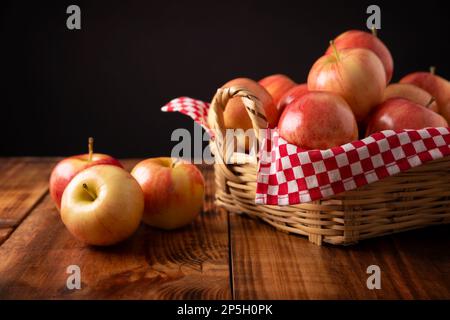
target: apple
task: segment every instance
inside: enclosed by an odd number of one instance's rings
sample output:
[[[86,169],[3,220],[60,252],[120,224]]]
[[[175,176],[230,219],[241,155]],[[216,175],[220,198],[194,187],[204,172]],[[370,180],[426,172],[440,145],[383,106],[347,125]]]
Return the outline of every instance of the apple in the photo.
[[[281,116],[279,123],[279,130],[280,136],[290,143],[304,149],[326,149],[353,141],[358,138],[358,127],[354,116],[350,107],[344,99],[338,95],[330,92],[311,92],[304,95],[287,106]]]
[[[384,68],[380,60],[372,51],[360,48],[338,50],[336,47],[333,53],[323,56],[316,61],[309,73],[307,82],[309,91],[326,91],[333,92],[341,96],[345,99],[352,109],[358,122],[363,121],[370,112],[372,108],[382,102],[384,91],[386,84]]]
[[[391,98],[383,103],[374,110],[374,114],[371,117],[367,128],[366,135],[367,136],[373,133],[385,130],[418,129],[430,127],[447,127],[448,125],[447,121],[440,115],[418,104],[403,98]]]
[[[362,48],[370,50],[376,54],[381,61],[384,67],[386,78],[386,84],[388,84],[392,78],[394,65],[392,56],[390,52],[383,42],[376,36],[376,30],[375,28],[372,34],[358,30],[350,30],[343,33],[334,39],[334,44],[338,50],[345,49]],[[329,46],[325,54],[331,54],[333,50],[332,46]]]
[[[97,153],[93,153],[93,138],[89,138],[89,153],[74,156],[64,159],[57,164],[53,170],[50,177],[49,186],[51,197],[59,210],[61,206],[61,199],[65,189],[68,184],[77,173],[89,167],[102,164],[108,164],[123,168],[120,162],[114,158],[108,155]]]
[[[68,184],[63,194],[61,206],[61,217],[64,224],[72,235],[84,242],[91,245],[111,245],[119,242],[127,238],[136,231],[141,221],[144,207],[144,198],[142,190],[136,180],[125,170],[116,166],[108,165],[97,165],[86,169],[77,174]]]
[[[433,111],[438,113],[438,105],[434,100],[430,105],[430,102],[433,97],[426,91],[414,85],[405,83],[396,83],[388,86],[385,91],[383,101],[385,101],[391,98],[404,98],[423,106],[424,106]]]
[[[293,102],[294,100],[299,98],[305,94],[309,92],[308,87],[306,83],[304,83],[295,86],[288,90],[283,96],[278,103],[277,106],[278,111],[280,115],[281,115],[287,105]]]
[[[241,87],[246,89],[258,98],[261,102],[266,115],[266,117],[270,127],[275,127],[278,120],[278,113],[271,96],[264,87],[252,80],[247,78],[238,78],[228,82],[222,86],[222,88],[231,87]],[[252,124],[245,107],[240,97],[236,97],[229,100],[225,108],[223,115],[225,129],[243,129],[244,131],[252,128]],[[210,117],[208,117],[208,124],[212,121]],[[210,116],[213,113],[209,113]]]
[[[282,96],[290,89],[296,85],[295,82],[285,75],[281,74],[273,74],[275,75],[268,76],[260,80],[258,83],[266,89],[272,97],[274,105],[277,106]]]
[[[134,167],[131,173],[138,182],[142,189],[144,194],[145,204],[143,218],[144,223],[156,227],[169,230],[181,227],[186,225],[193,221],[198,215],[203,207],[205,191],[205,183],[202,174],[196,166],[180,159],[165,157],[145,159]]]
[[[450,121],[450,86],[447,80],[435,74],[435,68],[431,67],[429,72],[415,72],[405,76],[400,81],[400,83],[405,83],[412,84],[421,88],[431,94],[436,100],[438,106],[439,112],[448,121]]]

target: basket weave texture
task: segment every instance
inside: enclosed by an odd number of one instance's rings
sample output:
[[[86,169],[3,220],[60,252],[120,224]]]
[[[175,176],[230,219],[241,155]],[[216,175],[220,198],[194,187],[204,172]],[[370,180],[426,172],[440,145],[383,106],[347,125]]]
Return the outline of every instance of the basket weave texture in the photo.
[[[223,112],[230,98],[240,97],[245,105],[255,132],[268,127],[261,103],[252,93],[242,88],[232,87],[219,89],[213,99],[209,112],[209,125],[214,131],[223,133],[210,141],[210,147],[216,158],[221,162],[215,164],[216,204],[231,212],[248,214],[253,217],[257,217],[279,230],[308,237],[309,241],[319,245],[324,242],[336,245],[354,244],[361,240],[433,225],[450,223],[450,157],[445,157],[373,183],[329,198],[302,204],[285,206],[263,205],[255,205],[255,196],[258,162],[257,156],[244,156],[245,163],[231,164],[224,160],[236,158],[240,156],[224,142],[225,133],[223,118]]]

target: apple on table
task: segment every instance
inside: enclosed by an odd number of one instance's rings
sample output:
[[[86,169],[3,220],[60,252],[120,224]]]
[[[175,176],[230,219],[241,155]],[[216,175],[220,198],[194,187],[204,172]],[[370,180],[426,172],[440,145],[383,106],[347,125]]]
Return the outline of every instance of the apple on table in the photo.
[[[143,191],[145,203],[143,218],[143,222],[151,226],[169,230],[179,228],[188,224],[196,218],[203,208],[205,192],[205,184],[204,179],[200,171],[196,166],[181,159],[166,157],[152,158],[141,161],[132,169],[131,174],[137,180]]]
[[[144,197],[140,186],[130,173],[117,166],[107,165],[97,165],[88,168],[76,175],[68,184],[63,194],[61,206],[61,218],[70,233],[80,240],[91,245],[112,245],[124,240],[136,231],[141,222],[144,206]]]
[[[88,147],[89,151],[88,154],[83,154],[65,158],[56,165],[51,174],[49,184],[50,194],[58,209],[61,207],[61,201],[64,190],[68,184],[78,173],[87,168],[98,165],[103,164],[111,165],[123,168],[122,164],[116,159],[106,154],[96,153],[93,152],[93,145],[94,141],[91,136],[88,141]]]

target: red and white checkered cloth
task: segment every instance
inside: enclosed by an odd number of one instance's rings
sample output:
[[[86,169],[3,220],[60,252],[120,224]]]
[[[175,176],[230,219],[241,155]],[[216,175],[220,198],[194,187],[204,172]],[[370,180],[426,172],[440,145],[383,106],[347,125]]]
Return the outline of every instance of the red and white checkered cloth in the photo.
[[[326,198],[345,191],[351,190],[420,165],[432,160],[450,155],[450,129],[441,127],[416,130],[402,130],[396,131],[388,130],[376,133],[366,138],[326,150],[304,150],[289,143],[279,136],[277,129],[269,130],[261,147],[259,156],[260,162],[257,175],[256,204],[281,205],[292,205]],[[186,98],[178,98],[163,107],[163,111],[178,111],[188,115],[208,130],[206,121],[209,104],[197,100]]]
[[[270,138],[265,140],[260,152],[260,165],[257,177],[256,204],[288,205],[308,202],[329,197],[345,191],[351,190],[420,165],[428,161],[450,155],[450,129],[441,127],[416,130],[401,130],[397,131],[387,130],[373,134],[366,138],[329,149],[325,150],[303,150],[294,145],[288,143],[274,131]]]
[[[188,116],[192,118],[196,122],[202,126],[208,133],[212,137],[213,135],[207,124],[207,120],[208,112],[210,104],[205,102],[187,97],[181,97],[172,100],[160,109],[164,112],[179,112]]]

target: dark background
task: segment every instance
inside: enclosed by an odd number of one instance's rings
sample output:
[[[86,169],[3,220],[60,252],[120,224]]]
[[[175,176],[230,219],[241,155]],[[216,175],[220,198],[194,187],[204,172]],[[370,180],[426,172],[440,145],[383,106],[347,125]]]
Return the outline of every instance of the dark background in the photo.
[[[71,1],[2,2],[0,29],[0,75],[2,79],[0,102],[0,156],[34,155],[39,156],[60,156],[84,153],[88,135],[96,137],[96,151],[107,153],[120,157],[146,157],[168,155],[175,142],[170,141],[172,130],[183,127],[193,130],[193,122],[183,115],[160,113],[160,107],[172,98],[185,95],[209,101],[217,88],[230,79],[240,76],[250,77],[256,80],[273,73],[285,73],[298,82],[305,82],[311,64],[322,55],[330,39],[350,28],[365,29],[367,16],[366,9],[369,4],[378,4],[381,8],[382,29],[378,34],[390,49],[395,61],[394,80],[412,71],[427,70],[430,65],[437,65],[437,73],[450,79],[449,48],[450,18],[444,1],[407,2],[403,1],[376,2],[356,1],[273,1],[269,3],[258,1],[193,1],[177,2],[165,0],[152,3],[148,1]],[[66,29],[66,7],[75,3],[81,7],[82,29],[77,32]]]

